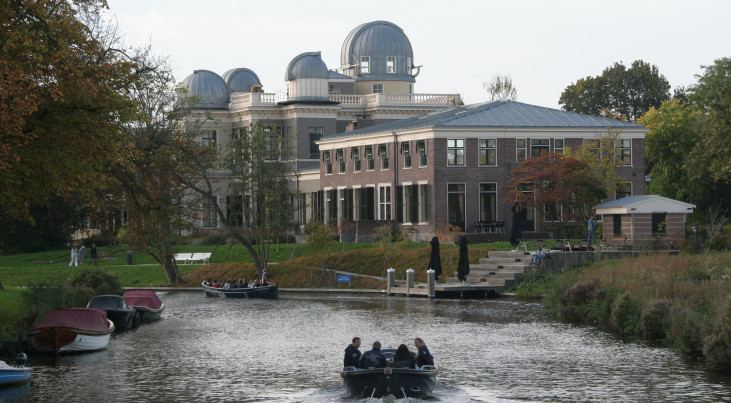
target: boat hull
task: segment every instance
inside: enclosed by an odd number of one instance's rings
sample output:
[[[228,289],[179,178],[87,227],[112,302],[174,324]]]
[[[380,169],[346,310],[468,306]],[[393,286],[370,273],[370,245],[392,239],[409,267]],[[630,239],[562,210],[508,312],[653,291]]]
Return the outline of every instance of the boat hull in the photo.
[[[33,350],[40,353],[67,353],[90,352],[106,349],[111,334],[115,328],[114,323],[108,320],[109,329],[103,332],[87,330],[62,326],[50,326],[41,328],[37,328],[31,331],[28,336]]]
[[[430,396],[436,384],[436,379],[438,371],[436,368],[423,370],[404,368],[357,369],[350,368],[340,373],[350,397],[370,397],[379,398],[392,395],[398,398],[421,398]]]
[[[23,384],[29,381],[31,377],[32,369],[23,367],[18,368],[9,366],[3,362],[0,366],[0,388],[9,387]]]
[[[240,288],[230,289],[216,288],[205,285],[202,285],[204,292],[207,297],[239,298],[253,298],[276,299],[278,298],[278,284],[268,286],[249,288]]]
[[[164,304],[158,309],[142,306],[133,306],[139,316],[139,321],[144,324],[154,322],[160,320],[162,312],[164,309]]]
[[[137,324],[135,320],[135,316],[139,314],[133,309],[105,309],[107,313],[108,318],[115,324],[115,329],[117,332],[121,332],[129,330],[135,328]]]

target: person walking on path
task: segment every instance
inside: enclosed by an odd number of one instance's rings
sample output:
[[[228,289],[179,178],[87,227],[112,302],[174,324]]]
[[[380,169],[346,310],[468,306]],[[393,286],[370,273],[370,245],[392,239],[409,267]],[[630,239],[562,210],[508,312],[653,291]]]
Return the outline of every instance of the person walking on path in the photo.
[[[592,241],[596,243],[595,232],[595,217],[591,216],[588,221],[588,225],[587,228],[588,232],[588,236],[587,245],[591,245]]]
[[[71,260],[69,264],[69,267],[74,266],[78,267],[78,252],[77,248],[72,246],[71,253]]]
[[[86,250],[84,245],[83,244],[79,250],[79,266],[83,266],[83,265],[85,262],[86,254]]]
[[[92,245],[90,249],[90,260],[89,264],[91,265],[92,260],[94,264],[96,266],[98,266],[97,259],[97,250],[94,242]]]

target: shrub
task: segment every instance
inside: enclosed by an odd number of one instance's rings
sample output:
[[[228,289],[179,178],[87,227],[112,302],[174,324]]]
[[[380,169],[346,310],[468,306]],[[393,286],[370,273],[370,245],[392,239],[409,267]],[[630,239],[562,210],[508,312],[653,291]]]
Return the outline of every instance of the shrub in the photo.
[[[611,314],[610,323],[611,327],[622,335],[628,336],[636,334],[642,309],[642,301],[638,298],[633,296],[628,292],[624,292],[616,300],[613,305]]]
[[[666,331],[667,319],[670,308],[672,304],[668,301],[654,301],[649,303],[642,312],[639,323],[639,332],[643,338],[649,341],[660,341],[665,339],[666,335]]]
[[[706,361],[707,366],[713,369],[721,371],[731,372],[731,297],[727,297],[723,304],[719,307],[719,313],[718,317],[722,318],[713,328],[710,334],[704,339],[703,348],[703,355]]]
[[[591,280],[579,281],[567,289],[566,293],[570,301],[575,305],[580,305],[585,304],[593,300],[597,295],[599,290],[598,279],[593,279]]]

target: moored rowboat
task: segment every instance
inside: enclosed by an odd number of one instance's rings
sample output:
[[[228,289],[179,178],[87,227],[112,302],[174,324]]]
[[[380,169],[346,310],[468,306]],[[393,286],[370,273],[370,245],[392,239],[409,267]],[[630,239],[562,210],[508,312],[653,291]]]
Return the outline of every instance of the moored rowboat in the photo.
[[[29,332],[28,336],[32,347],[35,351],[43,353],[59,353],[86,352],[106,349],[111,333],[116,329],[114,323],[108,319],[105,310],[96,308],[68,308],[49,311],[39,325]]]
[[[223,289],[225,288],[212,287],[203,282],[202,285],[204,292],[207,297],[243,298],[253,298],[278,299],[278,284],[257,287],[245,288],[239,288]]]
[[[135,309],[139,315],[140,323],[149,323],[160,319],[165,306],[154,290],[131,290],[124,293],[123,297],[127,304],[129,306]]]

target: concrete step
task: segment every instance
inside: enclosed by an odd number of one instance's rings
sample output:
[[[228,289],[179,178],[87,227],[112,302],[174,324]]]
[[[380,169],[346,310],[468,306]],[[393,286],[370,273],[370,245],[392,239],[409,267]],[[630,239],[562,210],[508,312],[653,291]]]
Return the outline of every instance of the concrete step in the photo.
[[[488,257],[503,258],[518,258],[528,256],[530,256],[530,252],[520,251],[517,252],[513,251],[491,251],[488,253]]]
[[[531,260],[533,256],[529,255],[529,256],[522,255],[519,257],[494,257],[480,258],[479,264],[505,264]]]

